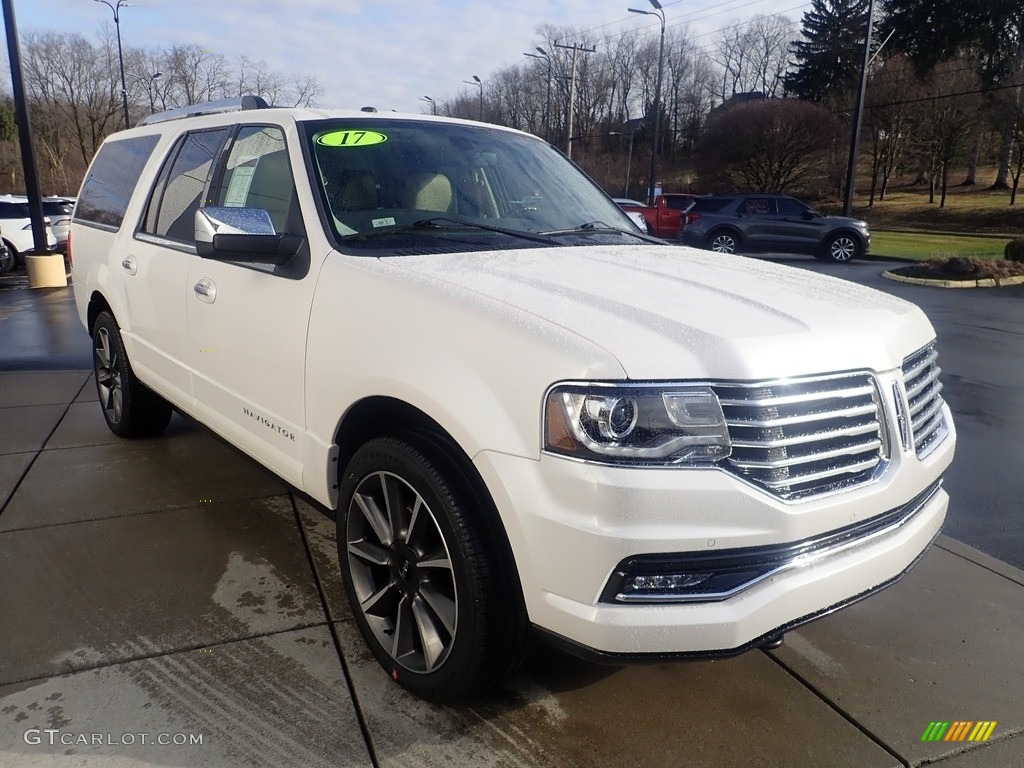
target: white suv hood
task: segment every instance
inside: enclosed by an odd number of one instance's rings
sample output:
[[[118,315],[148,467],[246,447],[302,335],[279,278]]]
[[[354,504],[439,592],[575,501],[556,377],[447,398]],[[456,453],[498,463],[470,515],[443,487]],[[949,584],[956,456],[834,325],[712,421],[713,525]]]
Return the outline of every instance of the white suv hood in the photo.
[[[857,369],[892,370],[909,354],[935,338],[928,320],[915,305],[854,283],[763,261],[681,247],[647,246],[595,246],[404,256],[383,259],[391,267],[407,270],[492,298],[496,302],[524,310],[584,337],[614,356],[631,379],[709,378],[769,378]],[[457,297],[448,289],[447,301]]]

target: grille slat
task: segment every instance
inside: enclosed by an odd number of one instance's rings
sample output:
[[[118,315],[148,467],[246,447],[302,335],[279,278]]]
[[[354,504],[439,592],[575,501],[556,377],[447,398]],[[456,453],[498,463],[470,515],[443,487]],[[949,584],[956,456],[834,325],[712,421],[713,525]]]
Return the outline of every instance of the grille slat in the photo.
[[[870,481],[883,458],[884,435],[880,420],[879,397],[874,377],[867,372],[741,385],[715,385],[715,390],[720,399],[734,450],[725,465],[731,471],[780,498],[794,500],[847,488]]]
[[[917,456],[922,459],[949,434],[949,428],[945,421],[943,410],[944,401],[941,395],[942,385],[938,378],[942,370],[937,364],[937,353],[934,343],[923,348],[906,359],[901,367],[909,412],[901,417],[909,420],[913,446]]]

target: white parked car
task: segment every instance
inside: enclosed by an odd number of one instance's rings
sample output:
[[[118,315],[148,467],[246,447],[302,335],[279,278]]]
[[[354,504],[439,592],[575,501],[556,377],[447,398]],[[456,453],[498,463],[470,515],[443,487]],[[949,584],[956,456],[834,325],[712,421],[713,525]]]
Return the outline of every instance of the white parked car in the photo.
[[[15,195],[0,195],[0,236],[14,258],[14,265],[24,265],[24,254],[32,252],[35,246],[32,230],[27,197]],[[52,230],[50,220],[44,212],[44,221],[46,228],[47,248],[52,250],[58,245]]]
[[[72,224],[73,286],[81,320],[91,334],[100,404],[110,429],[126,438],[160,433],[175,408],[206,425],[336,515],[340,567],[356,624],[387,675],[420,696],[445,702],[477,692],[515,669],[533,633],[588,657],[622,661],[716,656],[779,643],[784,632],[895,583],[918,559],[940,531],[948,504],[940,482],[954,452],[954,427],[940,391],[934,329],[916,306],[854,284],[792,268],[655,242],[638,232],[606,195],[543,140],[497,126],[418,115],[265,108],[250,98],[239,111],[209,104],[153,117],[106,140],[85,177]]]

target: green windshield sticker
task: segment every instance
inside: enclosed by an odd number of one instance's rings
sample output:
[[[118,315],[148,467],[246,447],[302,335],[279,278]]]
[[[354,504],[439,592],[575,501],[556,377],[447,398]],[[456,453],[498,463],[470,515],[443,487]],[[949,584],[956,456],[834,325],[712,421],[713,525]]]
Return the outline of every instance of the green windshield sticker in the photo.
[[[337,130],[324,133],[316,138],[316,143],[328,147],[347,147],[368,146],[382,143],[387,140],[387,136],[378,132],[363,130]]]

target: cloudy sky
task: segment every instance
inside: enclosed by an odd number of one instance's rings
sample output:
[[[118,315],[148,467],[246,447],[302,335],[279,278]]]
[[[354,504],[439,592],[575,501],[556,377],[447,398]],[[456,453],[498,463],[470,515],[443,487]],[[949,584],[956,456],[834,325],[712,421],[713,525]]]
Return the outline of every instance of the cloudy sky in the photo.
[[[382,109],[417,112],[427,111],[424,95],[441,100],[476,89],[462,84],[476,73],[486,82],[488,75],[526,60],[523,54],[541,41],[535,32],[543,24],[593,29],[596,36],[612,35],[629,25],[658,29],[658,20],[629,13],[628,7],[649,9],[648,0],[493,0],[484,3],[449,0],[285,0],[274,3],[257,0],[140,0],[121,10],[121,30],[124,47],[160,48],[176,44],[195,44],[234,59],[242,53],[284,74],[315,74],[325,90],[317,102],[322,106],[353,107],[372,105]],[[702,44],[711,44],[716,30],[758,14],[784,13],[796,22],[810,3],[764,0],[662,0],[669,27],[686,23]],[[105,22],[112,26],[113,14],[107,6],[93,0],[13,0],[19,31],[72,31],[94,36]]]

